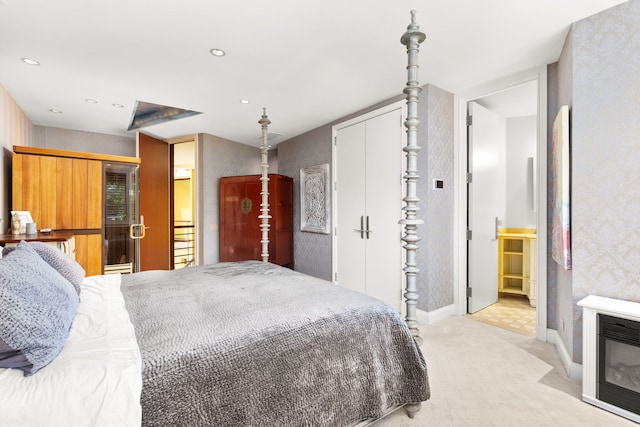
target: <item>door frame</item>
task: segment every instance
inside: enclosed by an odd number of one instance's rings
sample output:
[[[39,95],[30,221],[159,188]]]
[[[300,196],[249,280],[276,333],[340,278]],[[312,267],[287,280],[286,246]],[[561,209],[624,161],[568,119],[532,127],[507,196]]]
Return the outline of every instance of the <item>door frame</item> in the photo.
[[[194,237],[195,265],[203,265],[203,250],[204,246],[203,227],[204,210],[202,201],[204,197],[203,188],[204,177],[203,158],[203,134],[191,134],[178,137],[170,138],[166,140],[168,144],[172,145],[181,143],[194,142],[194,210],[193,214],[194,228]],[[173,223],[171,226],[173,236]],[[172,168],[174,166],[172,161]]]
[[[467,311],[466,283],[467,265],[467,243],[466,239],[467,211],[466,171],[467,167],[467,133],[466,118],[468,102],[493,94],[517,85],[535,80],[538,82],[538,130],[536,156],[536,183],[537,210],[536,214],[537,240],[537,264],[536,273],[538,285],[536,311],[536,339],[547,342],[547,69],[546,65],[514,75],[471,90],[460,95],[454,95],[454,125],[455,193],[454,210],[456,214],[454,232],[454,281],[456,288],[454,295],[454,303],[457,315],[465,315]]]

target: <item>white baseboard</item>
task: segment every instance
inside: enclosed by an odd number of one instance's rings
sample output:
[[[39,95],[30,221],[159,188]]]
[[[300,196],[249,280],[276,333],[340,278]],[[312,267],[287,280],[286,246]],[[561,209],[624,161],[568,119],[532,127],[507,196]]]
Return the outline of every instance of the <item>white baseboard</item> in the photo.
[[[554,344],[559,354],[568,376],[572,379],[576,381],[582,381],[582,365],[572,361],[571,357],[565,346],[563,341],[557,331],[552,329],[547,329],[547,342]]]
[[[451,304],[453,305],[446,306],[430,312],[425,311],[417,309],[416,311],[418,323],[422,324],[429,325],[445,319],[456,315],[455,305]]]

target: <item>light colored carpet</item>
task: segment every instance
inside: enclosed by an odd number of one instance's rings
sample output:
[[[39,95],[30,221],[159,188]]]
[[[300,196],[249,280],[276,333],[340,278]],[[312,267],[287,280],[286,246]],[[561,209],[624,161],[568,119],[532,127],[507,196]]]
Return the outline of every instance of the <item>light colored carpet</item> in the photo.
[[[459,315],[428,326],[421,325],[421,332],[424,342],[421,347],[427,363],[430,377],[431,399],[424,403],[414,419],[409,419],[402,408],[374,424],[375,427],[460,426],[518,426],[552,426],[556,427],[573,426],[589,427],[604,426],[610,427],[639,426],[635,423],[581,401],[581,384],[568,378],[554,346],[524,335],[491,326]]]

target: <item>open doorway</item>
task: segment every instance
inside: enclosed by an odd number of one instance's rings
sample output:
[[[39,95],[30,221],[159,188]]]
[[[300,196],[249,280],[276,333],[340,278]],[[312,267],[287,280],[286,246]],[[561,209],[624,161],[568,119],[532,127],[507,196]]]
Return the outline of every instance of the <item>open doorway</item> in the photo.
[[[174,208],[173,239],[173,261],[174,269],[192,266],[196,264],[196,219],[196,141],[192,140],[173,144],[173,204]]]
[[[468,112],[466,157],[467,165],[466,208],[467,245],[466,258],[466,313],[476,320],[543,339],[546,328],[546,290],[544,294],[544,310],[538,310],[538,296],[540,287],[537,236],[541,230],[542,239],[546,239],[546,203],[541,207],[539,195],[540,175],[539,157],[546,161],[546,115],[540,118],[541,105],[540,100],[541,86],[546,92],[546,84],[538,78],[510,85],[506,88],[473,98],[464,106]],[[544,144],[544,150],[540,150],[540,144]],[[541,311],[545,318],[539,319]]]

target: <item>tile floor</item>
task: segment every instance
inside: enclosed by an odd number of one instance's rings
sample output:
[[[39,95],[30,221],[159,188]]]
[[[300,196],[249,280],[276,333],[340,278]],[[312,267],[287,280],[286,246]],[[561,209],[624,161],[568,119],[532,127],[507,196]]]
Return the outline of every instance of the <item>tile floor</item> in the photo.
[[[485,323],[530,336],[536,336],[536,309],[530,305],[527,297],[518,295],[500,294],[498,302],[488,307],[473,314],[468,314],[467,317]]]

